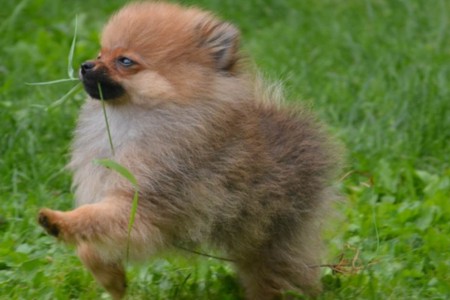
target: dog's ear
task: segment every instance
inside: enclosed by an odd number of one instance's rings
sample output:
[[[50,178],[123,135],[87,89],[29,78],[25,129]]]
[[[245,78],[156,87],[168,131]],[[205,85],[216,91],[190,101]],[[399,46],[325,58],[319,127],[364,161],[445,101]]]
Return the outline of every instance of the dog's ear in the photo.
[[[238,59],[239,35],[238,29],[232,24],[225,22],[206,21],[201,23],[199,27],[201,36],[201,42],[200,44],[202,48],[206,48],[209,53],[214,60],[217,70],[230,71],[237,61]]]

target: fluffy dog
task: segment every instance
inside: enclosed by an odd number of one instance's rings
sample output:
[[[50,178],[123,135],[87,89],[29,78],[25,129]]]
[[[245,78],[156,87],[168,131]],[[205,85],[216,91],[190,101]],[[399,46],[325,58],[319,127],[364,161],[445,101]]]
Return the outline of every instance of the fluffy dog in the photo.
[[[124,266],[128,245],[130,259],[137,260],[145,259],[162,250],[184,245],[191,247],[201,244],[224,251],[234,263],[245,288],[248,299],[275,299],[288,289],[315,296],[319,291],[320,225],[324,208],[328,206],[327,186],[337,166],[335,152],[327,136],[311,115],[299,109],[289,108],[273,97],[244,69],[239,51],[239,32],[234,26],[196,8],[184,8],[173,4],[141,2],[127,5],[113,16],[103,29],[99,57],[81,64],[80,77],[89,97],[80,114],[69,166],[73,172],[77,208],[67,212],[42,209],[39,214],[39,222],[50,234],[67,243],[75,244],[80,258],[96,279],[115,299],[121,299],[127,290]],[[128,237],[128,228],[134,191],[133,186],[117,173],[92,162],[100,157],[112,159],[131,171],[137,179],[139,187],[139,202],[133,227]],[[111,151],[101,105],[104,99],[115,153]]]

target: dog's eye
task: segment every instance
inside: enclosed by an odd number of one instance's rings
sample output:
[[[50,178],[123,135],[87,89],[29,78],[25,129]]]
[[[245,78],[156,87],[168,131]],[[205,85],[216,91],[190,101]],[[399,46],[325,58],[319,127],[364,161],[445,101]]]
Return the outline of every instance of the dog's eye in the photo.
[[[119,57],[117,60],[121,65],[125,67],[129,67],[133,65],[134,63],[134,61],[126,57]]]

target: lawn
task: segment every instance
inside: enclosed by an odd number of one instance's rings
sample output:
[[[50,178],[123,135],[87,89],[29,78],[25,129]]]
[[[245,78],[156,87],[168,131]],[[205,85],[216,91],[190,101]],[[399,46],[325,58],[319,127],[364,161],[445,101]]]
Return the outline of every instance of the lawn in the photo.
[[[180,2],[201,6],[236,24],[241,29],[243,50],[269,81],[283,81],[287,101],[298,101],[314,110],[346,148],[346,165],[337,184],[341,194],[324,234],[328,251],[324,259],[323,276],[324,292],[320,299],[450,299],[450,103],[450,1],[442,0],[269,0],[193,0]],[[97,54],[99,31],[109,15],[125,2],[116,0],[81,1],[3,0],[0,17],[0,299],[108,299],[77,259],[73,249],[57,243],[37,226],[36,215],[39,208],[70,209],[73,205],[73,196],[70,189],[71,175],[63,168],[67,162],[71,138],[78,110],[85,98],[81,89],[58,102],[77,82],[70,82],[33,87],[27,83],[67,78],[67,64],[77,15],[78,30],[73,67]],[[242,294],[231,266],[222,261],[194,255],[187,256],[170,254],[140,266],[130,266],[128,272],[130,282],[129,299],[240,299]]]

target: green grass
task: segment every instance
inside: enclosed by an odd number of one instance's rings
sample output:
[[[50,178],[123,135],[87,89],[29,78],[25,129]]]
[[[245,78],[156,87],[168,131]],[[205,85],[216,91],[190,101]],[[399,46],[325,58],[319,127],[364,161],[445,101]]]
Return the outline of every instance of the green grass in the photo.
[[[443,0],[430,1],[424,0],[272,0],[191,0],[183,3],[196,3],[237,24],[242,29],[244,49],[268,78],[284,81],[289,101],[302,101],[316,111],[347,148],[347,176],[339,182],[343,198],[336,206],[337,216],[332,218],[326,236],[328,248],[327,263],[337,263],[342,252],[349,261],[358,253],[357,266],[362,267],[353,274],[335,274],[324,267],[322,278],[326,289],[321,299],[450,299],[450,263],[450,94],[449,89],[450,67],[450,2]],[[98,49],[98,33],[107,16],[121,5],[123,1],[96,1],[94,6],[86,1],[5,0],[0,14],[0,299],[95,299],[107,297],[81,265],[71,249],[46,236],[36,223],[37,210],[44,206],[69,210],[73,204],[69,174],[64,169],[78,109],[85,97],[81,91],[53,108],[45,110],[74,86],[73,82],[44,86],[29,86],[24,83],[67,78],[67,60],[73,36],[75,16],[78,15],[78,40],[75,51],[74,69],[84,60],[96,56]],[[225,263],[210,258],[170,256],[129,269],[131,299],[238,299],[241,293],[231,267]]]

